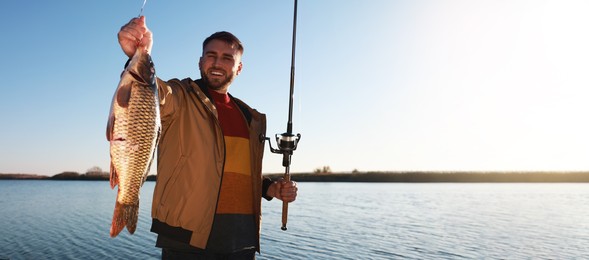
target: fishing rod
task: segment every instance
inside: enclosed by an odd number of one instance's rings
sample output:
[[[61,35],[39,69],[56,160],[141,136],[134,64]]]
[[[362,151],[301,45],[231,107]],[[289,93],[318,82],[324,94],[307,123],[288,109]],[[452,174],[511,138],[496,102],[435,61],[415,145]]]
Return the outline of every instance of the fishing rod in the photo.
[[[296,37],[297,11],[297,0],[294,0],[293,30],[292,43],[291,65],[290,82],[289,108],[287,125],[287,129],[285,133],[275,135],[278,149],[272,147],[269,137],[265,137],[269,144],[271,152],[284,155],[282,165],[285,167],[284,180],[288,182],[291,180],[290,175],[290,169],[291,159],[294,149],[295,151],[301,136],[298,132],[295,136],[292,132],[292,115],[293,111],[294,89],[295,61]],[[282,230],[287,230],[288,206],[288,202],[283,202],[282,213]]]

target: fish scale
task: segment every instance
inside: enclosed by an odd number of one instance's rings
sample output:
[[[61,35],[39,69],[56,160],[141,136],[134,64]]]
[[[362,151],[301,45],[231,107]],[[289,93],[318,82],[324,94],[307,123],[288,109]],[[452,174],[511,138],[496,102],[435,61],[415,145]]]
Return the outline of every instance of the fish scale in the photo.
[[[111,189],[118,185],[118,190],[110,233],[111,237],[116,237],[125,226],[132,235],[135,231],[138,215],[140,189],[143,184],[151,166],[158,140],[161,127],[159,112],[159,102],[157,94],[157,86],[155,82],[155,71],[149,55],[142,49],[138,49],[123,73],[120,82],[114,95],[107,127],[107,138],[110,142],[111,166]]]

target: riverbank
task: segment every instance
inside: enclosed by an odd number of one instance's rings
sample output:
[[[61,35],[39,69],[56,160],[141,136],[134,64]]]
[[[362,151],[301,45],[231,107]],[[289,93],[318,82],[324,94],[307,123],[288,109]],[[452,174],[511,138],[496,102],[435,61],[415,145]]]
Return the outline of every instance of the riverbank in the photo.
[[[577,172],[468,172],[464,171],[458,172],[444,172],[409,171],[405,172],[366,172],[344,173],[295,173],[291,174],[291,179],[298,182],[492,182],[533,182],[541,183],[544,182],[571,182],[576,183],[589,182],[589,171]],[[80,174],[71,172],[64,172],[53,176],[49,176],[30,174],[6,174],[0,173],[0,180],[84,180],[105,181],[109,179],[109,173]],[[265,176],[275,179],[281,178],[283,174],[265,174]],[[149,175],[146,181],[155,181],[156,175]]]

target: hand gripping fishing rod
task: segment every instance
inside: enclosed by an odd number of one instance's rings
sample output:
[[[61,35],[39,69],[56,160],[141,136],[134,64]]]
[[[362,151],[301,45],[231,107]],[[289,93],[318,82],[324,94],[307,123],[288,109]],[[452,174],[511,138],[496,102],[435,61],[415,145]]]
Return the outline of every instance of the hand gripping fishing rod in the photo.
[[[297,0],[294,0],[294,14],[293,25],[292,48],[291,64],[290,83],[289,112],[286,132],[281,134],[276,134],[276,141],[278,149],[273,148],[269,137],[265,137],[269,144],[271,152],[284,155],[282,165],[285,167],[284,180],[288,182],[290,181],[290,170],[291,156],[296,149],[301,136],[300,134],[293,135],[292,130],[292,116],[293,110],[294,88],[295,57],[296,39],[297,8]],[[282,213],[282,230],[287,230],[288,206],[288,202],[283,202]]]

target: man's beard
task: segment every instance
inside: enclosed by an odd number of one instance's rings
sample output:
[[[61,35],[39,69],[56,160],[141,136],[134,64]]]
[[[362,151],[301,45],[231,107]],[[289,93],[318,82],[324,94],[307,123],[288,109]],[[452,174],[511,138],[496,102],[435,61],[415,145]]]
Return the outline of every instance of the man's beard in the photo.
[[[230,74],[222,79],[218,79],[216,78],[211,80],[205,72],[201,71],[201,77],[203,81],[207,84],[210,89],[215,90],[220,90],[227,89],[232,82],[234,78],[234,74]]]

